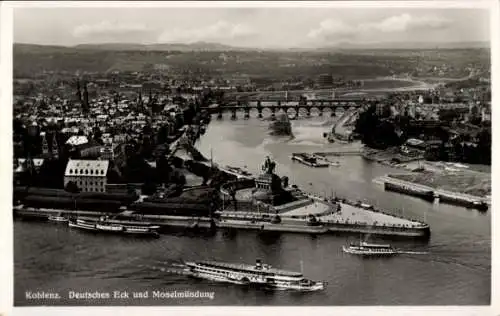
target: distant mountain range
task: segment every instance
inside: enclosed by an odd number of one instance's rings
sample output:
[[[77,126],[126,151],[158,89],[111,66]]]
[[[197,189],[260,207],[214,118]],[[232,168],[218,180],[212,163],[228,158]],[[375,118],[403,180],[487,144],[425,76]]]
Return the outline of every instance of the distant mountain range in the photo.
[[[455,49],[478,48],[490,48],[490,42],[474,41],[476,42],[388,42],[366,43],[357,43],[345,42],[334,45],[334,46],[319,48],[316,50],[323,51],[332,49]]]
[[[240,48],[217,43],[205,42],[196,42],[194,43],[169,43],[147,44],[110,43],[96,44],[81,44],[73,47],[79,49],[86,49],[109,50],[128,50],[151,51],[220,51],[243,50],[247,48]]]
[[[199,42],[194,43],[169,43],[147,44],[123,43],[110,43],[88,44],[81,44],[74,46],[37,45],[39,44],[17,43],[14,44],[14,49],[24,50],[29,49],[52,50],[50,49],[59,50],[79,50],[124,51],[205,51],[236,51],[253,50],[250,48],[240,48],[217,43]]]
[[[445,49],[488,48],[490,46],[489,42],[481,42],[438,42],[390,42],[368,43],[354,43],[346,42],[318,48],[260,48],[238,47],[226,45],[218,43],[205,42],[185,43],[169,43],[147,44],[121,43],[83,44],[72,46],[39,45],[35,44],[19,43],[14,43],[14,50],[19,51],[29,51],[34,52],[38,51],[63,50],[90,50],[113,51],[181,51],[185,52],[192,51],[273,51],[322,52],[335,51],[349,49]]]

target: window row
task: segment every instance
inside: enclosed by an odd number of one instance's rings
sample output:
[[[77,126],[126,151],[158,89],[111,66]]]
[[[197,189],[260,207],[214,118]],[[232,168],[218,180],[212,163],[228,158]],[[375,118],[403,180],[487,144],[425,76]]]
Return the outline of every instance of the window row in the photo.
[[[78,185],[81,186],[83,185],[88,186],[95,186],[93,185],[103,187],[105,186],[105,184],[104,182],[92,181],[78,181]]]
[[[89,175],[87,174],[94,175],[104,175],[104,170],[95,170],[95,174],[94,171],[94,169],[79,169],[72,170],[74,169],[69,169],[69,174],[84,174]]]
[[[85,192],[105,192],[105,189],[103,188],[94,188],[96,189],[90,188],[82,188],[82,190],[80,191]]]

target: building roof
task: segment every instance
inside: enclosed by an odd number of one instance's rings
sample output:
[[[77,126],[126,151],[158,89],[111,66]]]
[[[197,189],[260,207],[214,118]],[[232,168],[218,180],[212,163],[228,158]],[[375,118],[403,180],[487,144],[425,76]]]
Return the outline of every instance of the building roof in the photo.
[[[18,165],[14,172],[22,172],[26,171],[26,159],[24,158],[18,158]],[[33,167],[37,168],[42,166],[44,162],[44,159],[37,158],[33,158],[32,161],[33,163]]]
[[[67,164],[65,172],[65,176],[79,176],[100,177],[106,177],[109,165],[109,160],[69,160]]]
[[[72,136],[67,140],[66,144],[74,146],[77,146],[88,143],[88,138],[85,136]]]
[[[412,138],[411,138],[406,141],[406,142],[408,145],[415,146],[419,146],[425,143],[424,142],[424,141],[418,139]]]

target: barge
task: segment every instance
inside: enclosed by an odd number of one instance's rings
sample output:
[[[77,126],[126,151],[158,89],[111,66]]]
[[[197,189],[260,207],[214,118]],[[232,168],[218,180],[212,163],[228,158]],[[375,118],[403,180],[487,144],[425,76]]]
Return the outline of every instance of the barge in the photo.
[[[386,181],[384,184],[384,189],[388,191],[394,191],[392,192],[402,193],[423,199],[430,202],[434,202],[434,191],[431,189],[427,189],[401,183],[391,182]]]
[[[392,191],[417,197],[421,198],[430,202],[432,202],[437,198],[441,204],[441,202],[469,208],[473,208],[482,211],[486,211],[489,207],[488,203],[482,198],[465,194],[438,189],[402,180],[392,178],[389,176],[385,176],[377,179],[377,181],[381,181],[384,185],[385,190]]]
[[[293,153],[291,157],[292,161],[297,161],[301,163],[310,167],[321,168],[330,166],[330,163],[327,162],[322,159],[321,159],[314,155],[305,153]]]
[[[485,211],[489,208],[487,203],[476,198],[470,197],[470,198],[463,195],[458,195],[451,192],[447,192],[437,191],[434,196],[441,202],[454,205],[467,207],[468,208],[473,208],[481,211]]]

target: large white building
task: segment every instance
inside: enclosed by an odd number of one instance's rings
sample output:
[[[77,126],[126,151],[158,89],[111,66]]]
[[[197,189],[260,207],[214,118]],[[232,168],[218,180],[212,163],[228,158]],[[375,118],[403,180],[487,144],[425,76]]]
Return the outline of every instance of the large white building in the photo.
[[[66,167],[64,179],[64,183],[65,187],[71,180],[77,185],[81,192],[105,192],[107,181],[107,175],[109,164],[109,160],[69,160]]]

